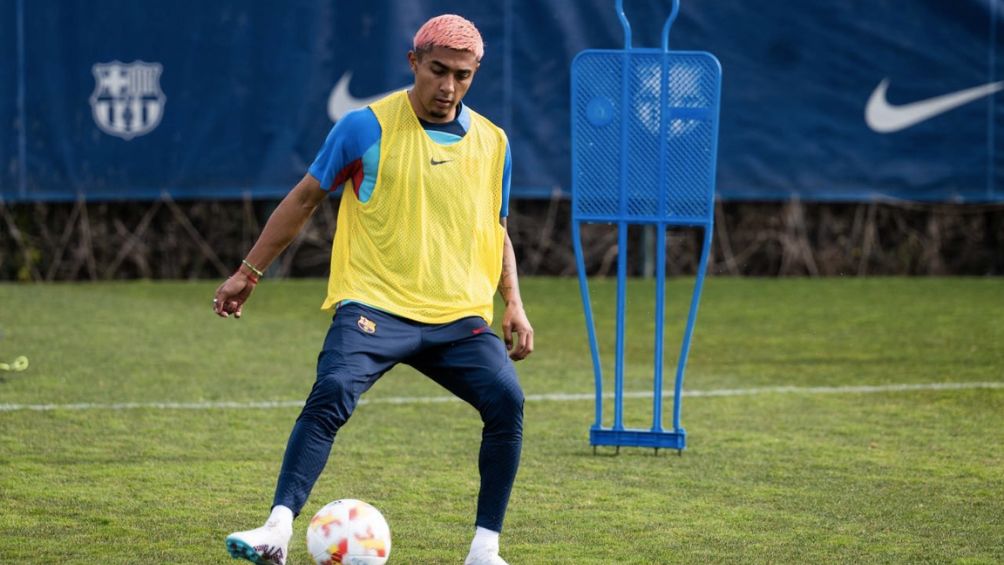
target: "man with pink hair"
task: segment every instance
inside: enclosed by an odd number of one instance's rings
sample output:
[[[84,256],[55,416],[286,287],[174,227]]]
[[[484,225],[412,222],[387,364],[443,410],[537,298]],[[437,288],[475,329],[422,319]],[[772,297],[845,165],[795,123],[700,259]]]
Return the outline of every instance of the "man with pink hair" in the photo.
[[[289,437],[269,517],[262,527],[229,535],[225,545],[232,556],[260,564],[285,565],[294,517],[299,514],[328,459],[337,431],[348,421],[361,395],[398,362],[410,365],[477,409],[484,424],[478,464],[481,477],[474,536],[465,565],[507,565],[499,556],[499,536],[520,459],[524,396],[512,364],[533,352],[533,331],[523,307],[518,286],[515,255],[506,225],[512,159],[505,132],[462,103],[485,51],[476,26],[458,15],[443,15],[428,20],[417,33],[407,59],[416,81],[411,89],[391,94],[367,107],[349,113],[335,124],[307,173],[281,202],[237,271],[218,288],[213,302],[216,315],[239,318],[261,275],[293,239],[329,192],[344,185],[333,247],[327,296],[322,308],[336,311],[317,362],[317,379]],[[505,302],[501,340],[491,330],[494,292],[498,291]]]

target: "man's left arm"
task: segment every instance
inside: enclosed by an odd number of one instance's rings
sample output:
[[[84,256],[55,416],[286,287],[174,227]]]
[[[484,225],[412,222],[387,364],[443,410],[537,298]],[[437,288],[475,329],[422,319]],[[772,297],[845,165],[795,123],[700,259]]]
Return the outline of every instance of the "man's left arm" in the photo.
[[[524,310],[519,289],[514,249],[507,230],[507,218],[500,219],[504,232],[504,243],[501,274],[498,286],[498,290],[505,303],[505,311],[502,322],[502,328],[504,340],[511,359],[517,361],[524,359],[533,351],[533,330]],[[516,336],[515,341],[512,334]]]

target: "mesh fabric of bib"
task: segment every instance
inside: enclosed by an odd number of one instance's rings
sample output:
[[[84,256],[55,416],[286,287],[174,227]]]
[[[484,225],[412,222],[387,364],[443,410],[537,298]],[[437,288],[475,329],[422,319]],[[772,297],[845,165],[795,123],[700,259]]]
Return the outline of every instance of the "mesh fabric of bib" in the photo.
[[[332,253],[328,293],[323,308],[330,309],[343,300],[357,301],[415,321],[430,323],[445,323],[469,316],[480,316],[491,324],[494,296],[501,269],[504,233],[499,220],[506,141],[505,132],[472,110],[469,130],[461,140],[451,145],[439,145],[428,136],[412,108],[406,91],[400,91],[370,105],[381,127],[380,163],[372,196],[365,204],[358,200],[349,186],[343,191]]]

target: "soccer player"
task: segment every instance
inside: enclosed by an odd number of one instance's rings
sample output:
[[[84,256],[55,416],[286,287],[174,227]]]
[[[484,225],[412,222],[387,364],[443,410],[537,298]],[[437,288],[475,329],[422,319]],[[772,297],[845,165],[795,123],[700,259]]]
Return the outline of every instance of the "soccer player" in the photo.
[[[334,126],[308,172],[281,202],[237,271],[217,289],[213,307],[218,316],[240,318],[243,306],[266,268],[294,238],[328,192],[344,184],[333,248],[327,296],[322,308],[336,310],[318,359],[316,380],[288,440],[269,518],[261,528],[231,534],[225,542],[231,555],[257,563],[284,564],[294,521],[326,463],[336,433],[350,416],[361,394],[397,362],[412,366],[479,410],[484,425],[479,457],[480,482],[474,535],[465,565],[506,565],[498,554],[498,539],[520,458],[524,396],[512,364],[533,352],[533,330],[521,302],[513,247],[506,230],[511,164],[507,137],[502,130],[461,102],[479,67],[484,50],[481,35],[472,23],[457,15],[442,15],[428,20],[416,34],[408,58],[415,85],[347,115]],[[501,327],[505,344],[490,330],[496,289],[506,302]]]

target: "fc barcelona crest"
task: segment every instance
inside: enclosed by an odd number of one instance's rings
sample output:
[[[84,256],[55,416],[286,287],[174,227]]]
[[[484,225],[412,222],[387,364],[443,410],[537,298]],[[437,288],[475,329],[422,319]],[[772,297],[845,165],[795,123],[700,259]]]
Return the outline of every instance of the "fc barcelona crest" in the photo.
[[[162,64],[137,61],[128,64],[117,61],[107,63],[97,63],[91,68],[96,82],[95,89],[90,98],[94,120],[101,130],[108,134],[128,140],[151,132],[159,125],[163,114],[166,99],[159,82],[162,71]]]
[[[370,320],[363,316],[361,316],[357,322],[359,329],[366,333],[370,334],[374,334],[376,331],[376,323]]]

